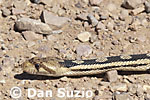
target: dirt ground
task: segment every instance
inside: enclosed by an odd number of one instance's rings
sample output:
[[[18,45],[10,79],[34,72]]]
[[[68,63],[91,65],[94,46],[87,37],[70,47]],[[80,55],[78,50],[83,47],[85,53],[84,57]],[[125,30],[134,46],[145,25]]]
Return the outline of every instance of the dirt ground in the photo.
[[[55,78],[39,76],[33,76],[23,73],[20,64],[33,57],[57,57],[61,59],[89,59],[107,56],[114,56],[136,54],[150,53],[150,2],[145,0],[30,0],[0,0],[0,100],[76,100],[146,100],[150,100],[150,76],[147,72],[141,73],[134,73],[110,71],[110,72],[103,74],[90,76],[72,77],[63,77]],[[110,79],[107,79],[106,74],[110,75]]]

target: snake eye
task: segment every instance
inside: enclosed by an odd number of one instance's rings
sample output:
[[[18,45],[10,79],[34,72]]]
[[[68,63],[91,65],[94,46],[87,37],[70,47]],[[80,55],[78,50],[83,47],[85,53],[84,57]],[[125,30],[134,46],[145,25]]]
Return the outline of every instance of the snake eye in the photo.
[[[35,67],[38,71],[40,66],[39,64],[35,64]]]

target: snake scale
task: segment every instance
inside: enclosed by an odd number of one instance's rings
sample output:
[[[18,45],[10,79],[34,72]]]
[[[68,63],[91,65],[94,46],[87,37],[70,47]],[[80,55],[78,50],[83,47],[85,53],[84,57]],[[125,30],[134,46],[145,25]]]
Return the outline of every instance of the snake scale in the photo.
[[[136,54],[134,55],[127,55],[117,56],[105,57],[101,57],[97,59],[81,60],[62,60],[57,58],[49,57],[41,58],[35,57],[28,60],[21,64],[23,71],[30,74],[41,75],[51,76],[55,77],[62,76],[74,76],[89,75],[98,74],[106,72],[111,70],[128,71],[146,71],[150,70],[150,54]]]

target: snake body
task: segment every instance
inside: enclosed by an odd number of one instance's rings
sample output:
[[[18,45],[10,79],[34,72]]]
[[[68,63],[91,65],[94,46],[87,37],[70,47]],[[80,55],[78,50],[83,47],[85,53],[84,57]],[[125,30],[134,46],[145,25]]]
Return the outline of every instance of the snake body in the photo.
[[[146,71],[150,70],[150,54],[137,54],[135,55],[124,55],[120,56],[102,57],[97,59],[81,60],[62,60],[57,58],[51,57],[40,58],[36,57],[32,58],[27,61],[26,61],[21,65],[24,72],[31,74],[42,75],[57,77],[60,76],[74,76],[89,75],[98,74],[106,72],[111,70],[130,71]]]

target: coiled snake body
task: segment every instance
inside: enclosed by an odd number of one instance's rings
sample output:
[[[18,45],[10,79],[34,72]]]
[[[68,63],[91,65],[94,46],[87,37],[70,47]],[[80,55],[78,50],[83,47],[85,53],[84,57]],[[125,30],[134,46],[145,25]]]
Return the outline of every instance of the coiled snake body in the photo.
[[[128,55],[118,56],[106,57],[102,57],[97,59],[83,60],[63,60],[56,58],[50,57],[42,58],[38,58],[36,57],[29,60],[25,62],[21,65],[24,72],[31,74],[42,75],[58,77],[59,76],[75,76],[86,75],[90,75],[97,74],[112,70],[131,71],[146,71],[150,69],[150,54],[139,54],[135,55]]]

